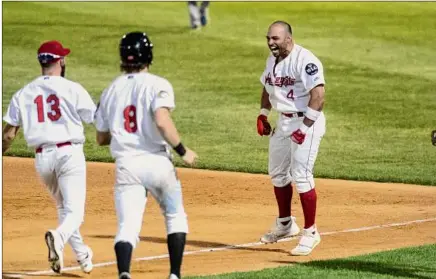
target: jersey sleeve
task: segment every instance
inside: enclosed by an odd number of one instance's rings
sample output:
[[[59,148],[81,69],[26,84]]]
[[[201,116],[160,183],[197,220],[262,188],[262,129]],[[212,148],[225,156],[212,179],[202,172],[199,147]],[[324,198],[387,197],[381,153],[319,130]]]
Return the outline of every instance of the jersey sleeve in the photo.
[[[85,123],[90,124],[94,122],[96,107],[92,99],[86,89],[84,88],[80,85],[78,85],[78,98],[77,111],[80,117]]]
[[[260,82],[264,87],[265,85],[265,79],[267,74],[267,70],[266,68],[262,74],[261,74],[260,78]]]
[[[301,72],[301,79],[305,89],[308,91],[312,90],[314,88],[319,85],[324,85],[325,83],[324,75],[323,66],[319,59],[312,54],[309,54],[306,59],[303,59],[302,67]]]
[[[14,94],[8,107],[6,114],[3,119],[6,122],[10,125],[17,127],[20,126],[22,122],[21,119],[22,118],[19,106],[18,97],[18,93]]]
[[[151,104],[151,107],[154,113],[157,109],[161,107],[165,107],[171,110],[175,109],[175,100],[173,88],[171,84],[167,81],[166,80],[161,82],[160,83],[155,89],[155,93],[154,98]]]
[[[101,96],[101,97],[96,109],[95,116],[94,124],[97,130],[97,131],[104,132],[109,132],[109,124],[108,119],[104,112],[104,108],[103,110],[101,106],[103,99],[103,98],[105,95],[106,89]]]
[[[264,70],[259,79],[261,84],[262,84],[264,87],[266,83],[266,79],[268,74],[268,68],[269,56],[266,61],[265,67]]]

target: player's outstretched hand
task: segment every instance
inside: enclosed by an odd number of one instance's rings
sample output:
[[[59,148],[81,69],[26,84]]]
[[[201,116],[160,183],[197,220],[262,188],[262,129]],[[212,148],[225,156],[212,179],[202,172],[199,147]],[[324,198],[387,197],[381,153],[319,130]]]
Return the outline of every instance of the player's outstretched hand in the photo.
[[[184,156],[182,158],[185,164],[190,165],[188,166],[193,166],[195,163],[198,157],[198,155],[193,151],[188,148],[186,148],[186,152]]]

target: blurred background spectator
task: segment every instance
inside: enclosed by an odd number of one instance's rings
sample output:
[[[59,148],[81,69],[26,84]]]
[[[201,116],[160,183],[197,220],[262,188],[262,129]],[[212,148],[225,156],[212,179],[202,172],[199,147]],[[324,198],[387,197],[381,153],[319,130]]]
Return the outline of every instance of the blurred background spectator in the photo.
[[[206,26],[209,21],[210,21],[208,11],[210,2],[208,1],[188,1],[188,7],[190,16],[190,20],[191,28],[194,29],[198,29],[202,26]],[[200,2],[200,6],[197,5],[197,2]]]

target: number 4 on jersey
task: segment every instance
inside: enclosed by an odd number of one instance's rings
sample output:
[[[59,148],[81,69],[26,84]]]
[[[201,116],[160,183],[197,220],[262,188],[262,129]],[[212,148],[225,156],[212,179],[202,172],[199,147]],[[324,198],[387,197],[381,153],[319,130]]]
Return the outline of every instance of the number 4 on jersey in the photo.
[[[50,110],[51,111],[47,112],[47,117],[52,121],[58,121],[61,116],[61,111],[59,107],[60,104],[59,99],[55,94],[52,94],[47,97],[46,102],[47,103],[51,105]],[[45,122],[43,97],[42,95],[38,95],[34,100],[34,104],[35,103],[37,107],[38,121],[39,123]]]
[[[290,100],[294,100],[294,92],[292,88],[288,93],[287,96],[287,98],[292,99]]]

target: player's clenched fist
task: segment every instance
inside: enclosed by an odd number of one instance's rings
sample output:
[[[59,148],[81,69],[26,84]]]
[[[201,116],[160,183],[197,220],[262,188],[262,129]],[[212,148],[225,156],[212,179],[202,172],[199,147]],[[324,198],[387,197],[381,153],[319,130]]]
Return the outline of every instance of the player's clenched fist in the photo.
[[[261,136],[266,135],[270,135],[271,131],[271,127],[267,119],[267,116],[260,114],[257,119],[257,130],[259,135]]]
[[[304,141],[306,134],[300,129],[298,129],[292,133],[291,136],[291,140],[296,143],[298,144],[302,144]]]
[[[182,157],[184,163],[190,166],[194,165],[198,156],[196,153],[188,148],[186,148],[186,152]]]

